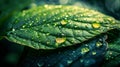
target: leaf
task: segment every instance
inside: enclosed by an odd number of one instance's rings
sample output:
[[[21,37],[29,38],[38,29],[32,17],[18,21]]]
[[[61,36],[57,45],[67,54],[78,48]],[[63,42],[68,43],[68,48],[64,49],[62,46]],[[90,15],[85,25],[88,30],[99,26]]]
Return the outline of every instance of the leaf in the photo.
[[[117,21],[115,19],[100,13],[96,11],[85,8],[73,6],[69,6],[53,5],[43,5],[45,6],[41,6],[30,9],[31,10],[26,10],[16,15],[12,21],[9,25],[11,28],[7,33],[7,34],[6,38],[11,41],[23,45],[31,47],[35,49],[54,49],[56,48],[70,46],[76,44],[81,43],[98,35],[102,33],[107,32],[107,31],[118,27],[119,25]]]
[[[23,9],[27,7],[32,1],[33,0],[26,1],[28,0],[0,0],[0,7],[1,5],[0,10],[0,32],[3,32],[1,33],[0,34],[0,36],[3,35],[4,31],[6,31],[7,25],[11,18],[14,14],[19,12]]]
[[[23,0],[16,0],[18,1],[14,0],[10,1],[6,0],[0,0],[0,7],[1,5],[0,14],[1,12],[0,18],[0,22],[4,22],[2,21],[6,19],[4,18],[7,18],[7,16],[14,12],[18,10],[20,10],[24,8],[29,5],[32,1],[30,0],[29,1]]]
[[[76,45],[75,45],[68,47],[60,48],[52,50],[37,50],[29,48],[26,48],[23,54],[24,57],[20,62],[18,66],[23,67],[31,67],[29,66],[34,67],[62,67],[60,66],[65,67],[94,67],[92,66],[96,67],[100,67],[102,65],[100,65],[102,61],[107,50],[106,49],[108,44],[105,41],[105,40],[104,36],[99,37],[95,38],[90,41],[89,42]],[[97,43],[100,42],[101,46],[97,46]]]
[[[104,67],[114,67],[112,66],[116,67],[120,65],[120,61],[119,63],[120,57],[120,38],[117,38],[117,40],[109,44],[108,49],[108,50],[105,56],[105,60],[103,66]],[[119,37],[120,37],[120,36],[119,35]]]

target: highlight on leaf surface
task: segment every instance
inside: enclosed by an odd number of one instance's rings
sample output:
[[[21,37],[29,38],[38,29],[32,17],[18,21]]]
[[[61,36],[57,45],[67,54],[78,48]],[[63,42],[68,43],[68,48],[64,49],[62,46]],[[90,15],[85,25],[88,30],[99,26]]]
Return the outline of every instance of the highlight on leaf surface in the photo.
[[[111,29],[118,28],[118,27],[120,24],[116,22],[117,21],[113,18],[103,14],[97,11],[86,8],[79,7],[73,6],[52,5],[43,5],[45,6],[41,6],[33,8],[28,10],[24,10],[24,11],[16,15],[10,24],[11,29],[7,32],[7,34],[6,38],[11,41],[23,45],[31,47],[35,49],[56,49],[56,48],[69,46],[84,42],[85,41],[94,37],[102,33],[104,33]],[[114,21],[114,25],[113,23]]]

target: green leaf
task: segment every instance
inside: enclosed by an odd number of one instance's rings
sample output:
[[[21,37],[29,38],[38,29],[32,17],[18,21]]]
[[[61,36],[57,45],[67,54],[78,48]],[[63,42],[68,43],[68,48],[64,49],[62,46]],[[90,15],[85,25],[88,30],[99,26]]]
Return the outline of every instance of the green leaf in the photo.
[[[120,57],[120,38],[117,39],[117,40],[112,43],[109,44],[108,49],[108,50],[105,56],[105,60],[103,66],[104,67],[114,67],[112,66],[116,67],[119,66],[120,62],[119,63]]]
[[[16,15],[12,21],[13,22],[9,25],[11,29],[7,32],[7,34],[6,38],[11,41],[14,42],[19,43],[19,44],[31,47],[35,49],[54,49],[56,48],[70,46],[76,44],[81,43],[98,35],[102,33],[107,32],[107,31],[118,27],[119,26],[116,20],[115,19],[105,15],[99,12],[85,8],[73,6],[69,6],[53,5],[43,5],[45,6],[41,6],[33,8],[29,10],[26,10]]]
[[[0,7],[1,5],[0,10],[0,32],[3,32],[1,33],[0,34],[0,36],[3,35],[3,34],[6,29],[8,23],[14,14],[20,12],[20,11],[28,6],[29,6],[29,5],[32,1],[33,0],[26,1],[28,0],[0,0]]]
[[[24,50],[23,56],[21,57],[23,57],[18,66],[20,65],[20,67],[31,67],[29,66],[36,67],[62,67],[60,66],[65,67],[95,67],[93,66],[98,67],[102,66],[100,65],[102,61],[107,50],[106,49],[108,44],[107,44],[105,40],[107,39],[103,36],[102,36],[100,37],[95,38],[88,42],[79,44],[78,45],[74,45],[69,47],[67,47],[51,50],[37,50],[29,48],[26,47]],[[98,47],[97,44],[97,43],[99,43],[102,45]]]

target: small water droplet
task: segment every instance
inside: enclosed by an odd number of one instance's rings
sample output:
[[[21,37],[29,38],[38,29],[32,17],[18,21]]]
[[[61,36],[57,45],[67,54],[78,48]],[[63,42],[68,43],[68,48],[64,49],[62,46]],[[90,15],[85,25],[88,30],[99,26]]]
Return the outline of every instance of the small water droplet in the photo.
[[[34,21],[30,21],[33,23],[34,23]]]
[[[31,26],[32,24],[33,23],[28,24]]]
[[[73,26],[76,28],[77,28],[77,26]]]
[[[81,54],[83,54],[89,51],[89,48],[87,47],[81,49]]]
[[[66,25],[68,23],[64,20],[62,20],[61,23],[62,25]]]
[[[48,14],[45,13],[42,15],[46,16]]]
[[[60,35],[64,36],[66,34],[63,33]]]
[[[39,67],[41,67],[45,64],[41,63],[37,63],[37,66]]]
[[[68,60],[67,63],[70,64],[74,61],[71,60]]]
[[[80,62],[82,63],[84,60],[81,59]]]
[[[45,34],[48,35],[50,35],[50,33]]]
[[[43,23],[44,22],[47,20],[43,19]]]
[[[76,20],[79,20],[75,18],[74,20],[78,21]]]
[[[47,42],[47,44],[50,44],[50,42]]]
[[[98,23],[94,23],[92,24],[93,28],[99,28],[100,26],[100,24]]]
[[[58,25],[55,23],[54,26],[55,27]]]
[[[92,55],[96,55],[96,52],[94,51],[93,50]]]
[[[49,7],[47,6],[49,5],[44,5],[45,8]]]
[[[50,24],[47,24],[47,26],[50,26]]]
[[[112,55],[112,52],[108,53],[111,55]]]
[[[23,25],[22,28],[25,28],[25,25]]]
[[[100,42],[96,42],[96,47],[98,47],[102,46],[102,43]]]
[[[14,32],[15,30],[13,27],[12,31]]]

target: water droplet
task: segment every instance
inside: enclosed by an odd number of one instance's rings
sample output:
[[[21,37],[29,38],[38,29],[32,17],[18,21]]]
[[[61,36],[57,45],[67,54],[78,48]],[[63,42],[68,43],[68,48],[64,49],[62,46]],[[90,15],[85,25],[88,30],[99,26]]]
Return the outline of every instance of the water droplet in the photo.
[[[102,43],[100,42],[96,42],[96,47],[98,47],[102,46]]]
[[[31,3],[30,5],[31,7],[35,7],[38,6],[34,3]]]
[[[79,20],[75,18],[74,20],[78,21],[76,20]]]
[[[77,28],[77,26],[73,26],[76,28]]]
[[[92,24],[93,28],[99,28],[100,26],[100,24],[98,23],[94,23]]]
[[[34,23],[34,21],[30,21],[33,23]]]
[[[87,47],[81,49],[81,54],[83,54],[89,51],[89,48]]]
[[[50,42],[47,42],[47,44],[50,44]]]
[[[55,27],[58,25],[55,23],[54,26]]]
[[[37,66],[39,67],[41,67],[45,64],[41,63],[37,63]]]
[[[28,24],[31,26],[32,24],[33,23]]]
[[[60,35],[64,36],[66,34],[63,33]]]
[[[47,24],[47,26],[50,26],[50,24]]]
[[[25,25],[23,25],[22,28],[25,28]]]
[[[96,55],[96,52],[94,51],[93,50],[92,55]]]
[[[45,34],[48,35],[50,35],[50,33]]]
[[[13,27],[12,31],[14,32],[15,30]]]
[[[66,40],[66,38],[56,38],[56,43],[60,43],[58,44],[65,42]]]
[[[67,63],[70,64],[74,61],[71,60],[68,60]]]
[[[63,6],[61,5],[56,6],[59,8],[60,8]]]
[[[43,19],[43,23],[44,22],[47,20]]]
[[[67,17],[69,17],[69,15],[64,16]]]
[[[46,13],[42,14],[45,16],[46,16]]]
[[[66,25],[68,23],[64,20],[62,20],[61,23],[62,25]]]
[[[112,55],[112,52],[108,53],[111,55]]]
[[[81,59],[80,62],[82,63],[84,60]]]
[[[71,22],[68,24],[73,24]]]
[[[104,58],[107,60],[109,60],[109,58]]]
[[[49,7],[47,6],[49,5],[44,5],[45,8]]]

